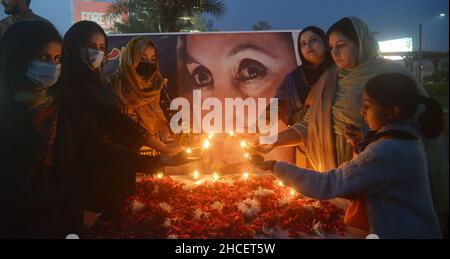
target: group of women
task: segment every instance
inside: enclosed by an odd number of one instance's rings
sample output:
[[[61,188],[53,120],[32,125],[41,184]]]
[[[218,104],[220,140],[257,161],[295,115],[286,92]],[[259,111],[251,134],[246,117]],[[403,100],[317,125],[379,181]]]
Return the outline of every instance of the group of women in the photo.
[[[106,34],[97,23],[86,21],[77,23],[68,30],[63,39],[51,24],[38,21],[28,21],[15,24],[5,32],[1,41],[0,82],[0,133],[1,137],[0,154],[2,180],[0,184],[1,209],[0,218],[0,237],[64,237],[70,233],[81,233],[85,211],[101,212],[104,217],[116,216],[127,197],[134,193],[136,172],[153,173],[162,170],[164,166],[174,166],[191,162],[183,157],[172,155],[181,150],[173,141],[165,117],[159,105],[159,95],[164,82],[159,70],[156,46],[146,38],[137,38],[129,43],[129,47],[122,57],[121,68],[113,80],[107,80],[102,72],[108,47]],[[140,149],[143,145],[153,148],[161,154],[153,156],[141,155]]]
[[[84,210],[100,211],[106,216],[113,216],[118,213],[126,197],[134,193],[136,172],[155,172],[166,166],[180,165],[191,161],[179,156],[170,156],[182,150],[173,141],[165,113],[160,106],[161,91],[166,83],[159,69],[159,57],[156,45],[148,37],[140,36],[129,41],[121,56],[118,71],[108,80],[102,72],[108,47],[106,34],[99,25],[88,21],[78,22],[69,29],[63,39],[51,24],[38,21],[19,22],[6,31],[0,44],[0,155],[2,180],[0,184],[0,237],[64,237],[69,233],[81,233]],[[442,111],[405,67],[379,57],[378,45],[366,24],[356,17],[346,17],[335,23],[326,33],[314,26],[305,28],[299,35],[298,46],[302,64],[288,75],[277,91],[280,117],[290,128],[280,133],[277,142],[272,145],[257,145],[253,150],[258,153],[268,153],[275,148],[285,146],[297,146],[308,158],[313,171],[274,161],[264,161],[255,155],[252,161],[256,167],[271,170],[306,195],[319,199],[344,197],[353,201],[345,219],[349,224],[386,237],[441,237],[436,214],[441,219],[448,218],[448,163],[440,157],[421,155],[423,141],[428,154],[437,146],[430,138],[437,138],[442,126],[439,122]],[[386,155],[392,151],[388,145],[380,153],[381,158],[363,154],[370,152],[377,154],[375,144],[384,140],[398,141],[398,146],[405,146],[416,140],[411,157],[417,156],[415,167],[401,167],[410,161],[383,162]],[[418,172],[394,178],[384,173],[374,177],[378,170],[390,171],[392,166],[401,171],[414,170]],[[139,151],[142,146],[152,147],[161,155],[143,156]],[[377,90],[392,96],[390,104],[380,100]],[[365,165],[372,160],[378,161],[375,171],[373,165]],[[376,102],[385,113],[374,111]],[[372,181],[366,181],[365,175],[370,171]],[[422,125],[412,123],[418,118]],[[349,180],[352,187],[344,189]],[[363,138],[368,132],[372,139]],[[387,90],[379,85],[390,86]],[[405,216],[412,220],[401,220]]]
[[[263,161],[262,156],[255,155],[253,165],[265,170],[271,170],[306,196],[318,199],[345,198],[351,201],[346,217],[346,224],[374,233],[386,238],[440,237],[436,214],[438,215],[443,232],[448,231],[448,161],[435,150],[439,149],[438,137],[442,128],[442,110],[435,100],[427,97],[426,91],[410,72],[401,64],[380,57],[378,45],[367,25],[357,17],[345,17],[330,27],[326,34],[321,29],[314,27],[305,28],[299,35],[299,52],[303,64],[286,77],[276,93],[279,99],[279,117],[291,126],[279,134],[276,144],[257,145],[254,152],[265,154],[271,152],[275,147],[295,146],[307,156],[310,165],[314,171],[299,168],[275,161]],[[396,133],[375,140],[380,142],[386,139],[403,139],[404,132],[395,127],[396,122],[414,121],[414,127],[422,129],[417,134],[421,146],[423,142],[426,152],[421,150],[409,155],[411,159],[419,156],[422,164],[410,167],[412,163],[408,158],[401,160],[391,153],[390,147],[384,147],[384,151],[365,150],[371,154],[357,154],[354,151],[359,142],[365,142],[362,137],[374,135],[376,131],[382,133],[387,126],[403,132],[398,137]],[[369,92],[367,88],[370,84],[379,100],[372,101],[385,106],[375,113],[378,120],[384,116],[384,111],[395,106],[403,116],[388,116],[390,118],[382,123],[382,127],[371,127],[363,95]],[[408,170],[415,170],[402,176],[402,178],[392,176],[399,172],[408,173]],[[407,113],[404,105],[411,98]],[[407,143],[394,143],[400,147]],[[392,195],[392,185],[397,194]],[[381,160],[375,164],[370,160]],[[390,86],[392,89],[386,89],[382,86]],[[414,197],[415,202],[407,201]],[[390,165],[389,159],[395,159]],[[400,88],[402,91],[392,92]],[[372,175],[366,175],[370,171]]]

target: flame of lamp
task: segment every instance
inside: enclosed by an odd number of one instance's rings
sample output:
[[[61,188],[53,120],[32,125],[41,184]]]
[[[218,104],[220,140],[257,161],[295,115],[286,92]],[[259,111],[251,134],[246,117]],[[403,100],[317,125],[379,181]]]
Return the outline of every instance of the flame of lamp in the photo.
[[[208,149],[210,146],[210,141],[209,140],[205,140],[203,144],[203,148],[206,149]]]

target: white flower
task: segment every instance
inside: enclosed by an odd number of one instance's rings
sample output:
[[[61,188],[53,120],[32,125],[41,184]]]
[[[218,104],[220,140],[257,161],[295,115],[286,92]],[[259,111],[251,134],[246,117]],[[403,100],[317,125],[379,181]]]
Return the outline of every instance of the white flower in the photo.
[[[323,238],[325,238],[324,234],[321,233],[322,229],[322,226],[320,221],[313,220],[313,225],[312,230],[319,236]]]
[[[305,205],[302,206],[306,209],[311,211],[312,210],[315,208],[318,209],[322,208],[322,206],[320,202],[321,201],[316,201],[311,204]]]
[[[206,218],[209,218],[210,214],[210,213],[205,212],[198,208],[196,210],[195,208],[194,215],[195,219],[197,220],[201,220],[202,218],[202,216]]]
[[[178,235],[174,234],[172,234],[168,236],[167,239],[179,239]]]
[[[163,226],[167,228],[171,227],[171,219],[170,218],[166,218],[166,220],[164,222]]]
[[[280,200],[279,198],[279,207],[284,207],[290,204],[291,200],[291,198],[286,196],[284,198],[283,196]]]
[[[316,201],[311,205],[314,207],[319,209],[323,207],[322,206],[321,202],[317,200],[318,201]]]
[[[261,211],[260,204],[257,199],[249,199],[249,198],[245,200],[238,203],[237,204],[239,210],[247,217],[254,217]]]
[[[189,184],[191,185],[185,184],[182,186],[182,189],[185,191],[191,191],[195,186],[195,184]]]
[[[144,209],[145,205],[137,200],[133,200],[131,203],[131,208],[134,213],[139,212],[140,212]]]
[[[225,184],[226,184],[230,186],[234,185],[234,182],[232,178],[225,178],[221,180],[218,181]]]
[[[263,224],[262,231],[263,233],[273,235],[275,231],[273,228],[266,228],[265,224],[264,226]]]
[[[159,205],[162,210],[168,213],[170,213],[172,210],[172,206],[171,206],[168,204],[164,202],[162,203],[159,204]]]
[[[218,210],[219,213],[222,213],[223,207],[225,206],[224,203],[220,202],[221,201],[217,201],[213,203],[211,207],[214,209]]]
[[[260,187],[259,186],[257,190],[253,192],[255,196],[265,197],[274,193],[272,190],[267,189]]]

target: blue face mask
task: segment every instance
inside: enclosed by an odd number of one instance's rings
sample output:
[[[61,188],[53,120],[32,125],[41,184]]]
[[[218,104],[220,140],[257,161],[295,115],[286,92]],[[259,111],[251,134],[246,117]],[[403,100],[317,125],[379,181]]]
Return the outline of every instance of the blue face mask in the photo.
[[[105,56],[104,52],[97,49],[88,48],[87,50],[88,58],[90,60],[86,60],[86,49],[82,49],[81,52],[82,60],[92,67],[92,68],[97,69],[102,65]]]
[[[27,70],[26,75],[31,81],[36,89],[42,89],[47,88],[55,84],[58,80],[60,76],[61,72],[61,64],[54,64],[36,60],[32,61]]]

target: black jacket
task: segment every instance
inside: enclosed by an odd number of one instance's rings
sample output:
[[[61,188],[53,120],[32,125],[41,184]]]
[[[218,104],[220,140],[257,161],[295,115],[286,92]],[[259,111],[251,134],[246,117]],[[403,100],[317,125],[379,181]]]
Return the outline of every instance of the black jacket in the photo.
[[[66,82],[64,86],[68,91],[69,102],[74,110],[72,116],[79,117],[79,120],[91,124],[86,127],[96,127],[99,135],[112,143],[137,154],[144,143],[146,132],[139,124],[120,112],[117,100],[110,86],[98,76],[97,71],[92,71],[82,63],[72,67],[62,80]],[[147,173],[155,172],[161,169],[157,157],[153,158],[155,165],[137,170],[130,161],[123,157],[116,157],[116,163],[108,162],[110,158],[102,160],[99,153],[87,151],[88,156],[82,160],[88,173],[85,180],[86,184],[85,209],[111,214],[115,214],[119,212],[126,197],[135,193],[135,175],[136,171]],[[89,146],[88,142],[84,143]]]
[[[14,136],[4,127],[0,129],[2,141],[0,147],[1,178],[0,185],[0,238],[62,238],[71,233],[79,234],[82,221],[82,212],[85,208],[86,196],[89,192],[89,185],[86,180],[94,175],[99,178],[106,179],[110,178],[112,173],[117,173],[126,176],[134,177],[135,172],[141,170],[150,170],[161,165],[155,158],[143,157],[134,151],[112,142],[110,138],[101,132],[95,123],[77,115],[73,108],[65,104],[61,104],[59,111],[59,119],[56,140],[53,147],[54,163],[50,170],[42,168],[39,154],[35,154],[32,147],[17,146]],[[106,165],[117,170],[113,171],[92,171],[93,161],[97,164]]]

